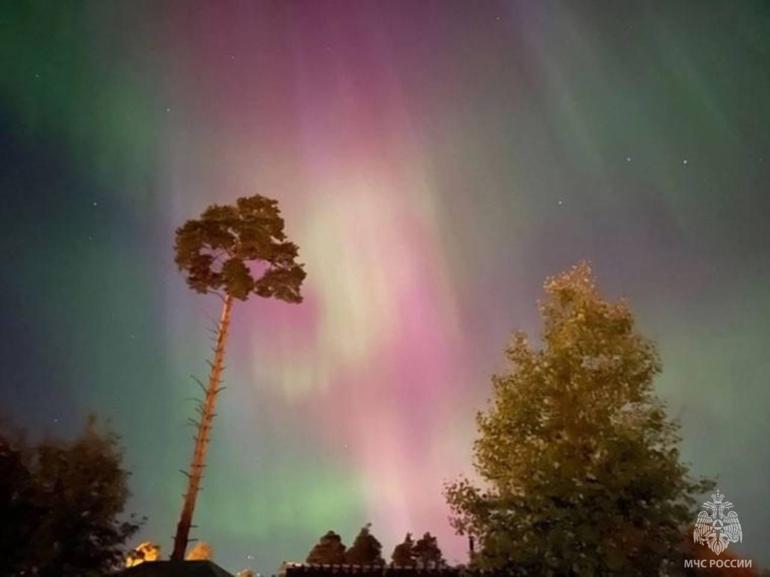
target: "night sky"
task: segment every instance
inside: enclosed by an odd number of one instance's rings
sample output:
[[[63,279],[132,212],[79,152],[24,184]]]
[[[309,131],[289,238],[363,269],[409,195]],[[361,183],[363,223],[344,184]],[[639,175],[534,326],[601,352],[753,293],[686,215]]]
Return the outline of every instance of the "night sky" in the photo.
[[[733,549],[769,564],[770,390],[770,4],[763,1],[555,2],[373,1],[317,2],[7,2],[0,12],[0,229],[4,265],[0,277],[1,367],[0,412],[35,434],[72,435],[91,410],[109,419],[123,438],[133,495],[129,510],[150,517],[140,536],[158,541],[168,555],[181,501],[192,431],[184,426],[198,388],[189,375],[205,377],[210,328],[220,301],[191,292],[173,265],[173,230],[209,204],[256,193],[279,199],[291,239],[299,244],[308,275],[301,306],[257,299],[235,305],[227,373],[194,535],[212,543],[219,563],[233,571],[248,566],[270,573],[284,560],[301,560],[323,531],[335,528],[350,545],[359,527],[370,521],[388,556],[406,531],[436,533],[449,560],[465,560],[465,543],[451,534],[442,483],[470,470],[474,415],[489,395],[489,376],[504,367],[502,352],[513,329],[538,332],[537,303],[544,279],[583,259],[590,260],[606,295],[628,297],[643,331],[658,343],[665,367],[657,388],[683,426],[683,455],[697,473],[714,476],[742,519],[744,544]]]

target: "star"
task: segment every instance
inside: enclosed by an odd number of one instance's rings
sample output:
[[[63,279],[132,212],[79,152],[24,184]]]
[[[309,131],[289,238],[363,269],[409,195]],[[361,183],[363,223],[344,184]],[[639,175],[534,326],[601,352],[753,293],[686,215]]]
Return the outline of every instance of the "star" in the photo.
[[[560,206],[563,205],[563,200],[558,200],[557,204]]]
[[[97,201],[93,201],[93,203],[92,203],[94,207],[98,206],[98,202]]]
[[[687,165],[688,164],[688,160],[687,159],[683,159],[682,163],[683,165]]]
[[[629,156],[627,157],[626,158],[626,162],[631,162],[631,157]]]

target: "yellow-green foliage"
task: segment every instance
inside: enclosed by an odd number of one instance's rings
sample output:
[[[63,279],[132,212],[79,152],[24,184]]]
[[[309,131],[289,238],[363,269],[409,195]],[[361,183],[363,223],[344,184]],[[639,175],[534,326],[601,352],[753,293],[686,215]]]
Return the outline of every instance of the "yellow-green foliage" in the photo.
[[[663,405],[654,394],[653,378],[662,369],[654,345],[636,331],[633,317],[626,302],[608,302],[599,294],[589,265],[581,264],[545,283],[547,297],[539,306],[544,325],[540,346],[533,346],[525,334],[517,332],[506,352],[510,369],[492,379],[493,393],[487,410],[477,416],[479,435],[474,447],[475,467],[485,483],[481,488],[464,479],[447,486],[446,492],[457,531],[477,536],[481,550],[474,561],[480,566],[505,569],[512,574],[575,576],[621,575],[656,576],[665,562],[675,560],[685,526],[691,519],[692,495],[706,488],[707,483],[692,481],[678,456],[678,425],[667,418]]]

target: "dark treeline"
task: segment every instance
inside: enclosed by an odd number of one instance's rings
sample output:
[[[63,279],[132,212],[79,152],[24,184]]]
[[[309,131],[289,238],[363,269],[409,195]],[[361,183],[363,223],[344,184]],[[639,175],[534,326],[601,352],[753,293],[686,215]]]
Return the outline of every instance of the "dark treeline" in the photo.
[[[306,559],[307,563],[317,565],[363,565],[382,566],[386,564],[382,556],[382,545],[371,532],[371,524],[367,524],[360,531],[351,547],[347,548],[340,535],[331,530],[322,536],[319,541],[311,550]],[[395,546],[390,558],[391,566],[403,567],[441,568],[447,565],[435,538],[427,531],[424,536],[415,542],[412,537],[411,533],[407,533],[403,542]]]

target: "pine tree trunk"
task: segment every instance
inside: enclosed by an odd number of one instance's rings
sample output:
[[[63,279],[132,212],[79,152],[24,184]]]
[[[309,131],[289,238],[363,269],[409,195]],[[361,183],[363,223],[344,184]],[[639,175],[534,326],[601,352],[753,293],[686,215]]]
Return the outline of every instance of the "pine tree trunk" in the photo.
[[[224,302],[218,326],[218,331],[213,361],[211,368],[206,394],[202,407],[188,479],[188,484],[184,499],[183,506],[174,541],[174,548],[171,556],[171,560],[183,560],[188,542],[196,500],[205,465],[205,460],[215,411],[216,401],[220,388],[226,342],[229,330],[233,300],[233,296],[227,295]]]

